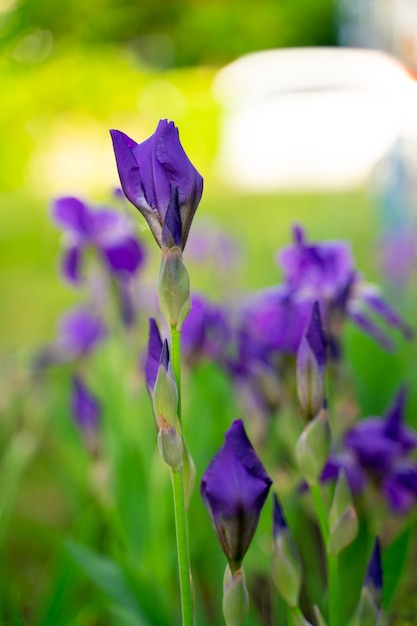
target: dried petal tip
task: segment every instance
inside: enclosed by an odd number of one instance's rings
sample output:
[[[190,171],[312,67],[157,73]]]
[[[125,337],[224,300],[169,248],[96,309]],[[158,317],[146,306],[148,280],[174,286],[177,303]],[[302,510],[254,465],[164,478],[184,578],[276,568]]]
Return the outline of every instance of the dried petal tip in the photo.
[[[272,481],[255,452],[247,436],[241,420],[235,420],[225,435],[225,442],[211,462],[202,479],[201,486],[201,495],[204,503],[209,513],[220,545],[228,560],[232,574],[240,567],[242,560],[248,549],[256,529],[261,511],[269,491]]]

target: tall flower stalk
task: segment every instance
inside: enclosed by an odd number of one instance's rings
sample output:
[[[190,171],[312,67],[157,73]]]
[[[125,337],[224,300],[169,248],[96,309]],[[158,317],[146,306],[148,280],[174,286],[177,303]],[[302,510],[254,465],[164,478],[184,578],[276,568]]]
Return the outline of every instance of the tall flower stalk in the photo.
[[[202,195],[203,179],[188,158],[179,140],[178,130],[172,122],[161,119],[154,134],[140,145],[119,130],[112,130],[111,134],[120,179],[123,191],[128,200],[142,213],[161,251],[161,260],[157,283],[160,308],[170,331],[170,359],[175,387],[173,394],[168,374],[167,346],[162,348],[158,373],[154,378],[157,355],[149,357],[149,353],[162,343],[156,337],[155,324],[151,325],[150,349],[148,355],[147,382],[152,396],[158,435],[158,443],[162,458],[171,465],[183,626],[192,626],[194,621],[192,597],[186,509],[192,487],[192,461],[184,442],[181,399],[181,327],[191,307],[189,278],[182,256],[194,215]],[[175,407],[173,418],[167,421],[162,411],[167,407]],[[158,406],[157,380],[160,374],[162,381],[161,402]],[[168,393],[170,397],[168,404],[164,405]],[[178,458],[180,447],[181,442],[181,463]]]

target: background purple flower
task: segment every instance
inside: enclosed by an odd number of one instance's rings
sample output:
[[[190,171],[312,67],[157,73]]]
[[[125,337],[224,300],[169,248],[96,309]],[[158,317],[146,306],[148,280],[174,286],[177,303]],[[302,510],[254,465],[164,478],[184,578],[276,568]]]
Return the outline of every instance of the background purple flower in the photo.
[[[210,302],[202,295],[194,294],[191,299],[192,303],[191,309],[183,324],[182,331],[182,345],[184,356],[190,363],[200,358],[209,358],[218,362],[224,361],[225,355],[227,351],[231,336],[231,332],[225,311],[218,305]]]
[[[201,481],[201,495],[204,503],[209,513],[220,545],[228,560],[232,573],[239,568],[251,542],[257,526],[261,510],[267,497],[272,481],[255,452],[246,434],[241,420],[235,420],[225,435],[225,442],[209,465]]]
[[[71,282],[77,283],[83,279],[83,264],[85,252],[90,248],[94,249],[100,256],[108,272],[113,276],[119,279],[134,275],[144,262],[145,255],[144,250],[134,234],[131,222],[126,216],[107,208],[99,209],[94,209],[76,197],[61,197],[54,202],[52,212],[54,220],[66,235],[66,247],[62,261],[62,269],[64,277]]]

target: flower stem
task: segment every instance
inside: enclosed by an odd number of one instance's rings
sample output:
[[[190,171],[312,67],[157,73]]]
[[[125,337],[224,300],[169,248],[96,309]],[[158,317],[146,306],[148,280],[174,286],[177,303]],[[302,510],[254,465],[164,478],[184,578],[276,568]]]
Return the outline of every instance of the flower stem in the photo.
[[[172,477],[174,501],[175,521],[179,572],[181,600],[182,618],[182,622],[183,626],[193,626],[193,606],[191,586],[188,543],[184,494],[183,469],[179,471],[172,471]]]
[[[322,536],[326,548],[328,587],[328,614],[329,626],[340,626],[339,592],[338,577],[338,569],[337,556],[329,552],[328,548],[329,536],[329,528],[326,509],[325,508],[319,484],[310,485],[310,489],[319,523]]]
[[[338,565],[337,556],[327,551],[328,584],[329,610],[329,622],[330,626],[340,626],[339,594],[338,573]]]
[[[189,553],[188,534],[185,502],[184,481],[184,472],[182,468],[179,472],[172,471],[172,478],[174,503],[176,534],[180,587],[182,615],[183,626],[192,626],[194,621],[193,616],[193,607],[191,583],[191,575]],[[178,404],[177,415],[182,427],[181,382],[181,331],[176,328],[176,326],[171,326],[170,329],[172,366],[177,385],[178,393]]]
[[[178,417],[182,426],[182,413],[181,390],[181,330],[178,330],[176,326],[170,326],[171,349],[171,353],[172,365],[177,385],[178,393]]]

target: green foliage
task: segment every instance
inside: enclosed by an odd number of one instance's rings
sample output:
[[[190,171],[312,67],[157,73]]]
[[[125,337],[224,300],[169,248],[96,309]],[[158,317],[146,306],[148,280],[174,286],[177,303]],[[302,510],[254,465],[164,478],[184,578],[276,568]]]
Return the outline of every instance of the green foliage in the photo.
[[[125,0],[93,0],[88,6],[80,0],[72,0],[60,4],[59,9],[52,10],[48,0],[26,0],[4,12],[3,19],[3,35],[0,41],[8,52],[18,58],[43,59],[52,46],[71,45],[78,43],[89,46],[116,44],[127,46],[139,59],[159,68],[200,64],[223,64],[244,53],[260,49],[281,47],[335,44],[335,8],[332,0],[318,0],[314,3],[304,0],[261,0],[257,2],[230,0],[225,1],[169,0],[161,6],[148,0],[136,4]]]

